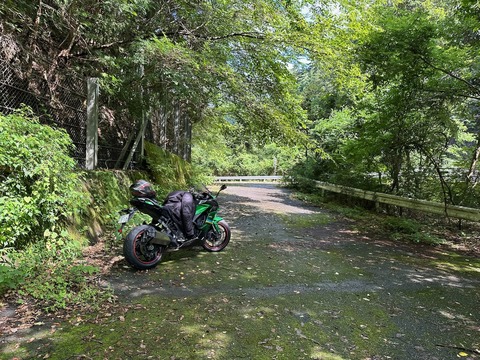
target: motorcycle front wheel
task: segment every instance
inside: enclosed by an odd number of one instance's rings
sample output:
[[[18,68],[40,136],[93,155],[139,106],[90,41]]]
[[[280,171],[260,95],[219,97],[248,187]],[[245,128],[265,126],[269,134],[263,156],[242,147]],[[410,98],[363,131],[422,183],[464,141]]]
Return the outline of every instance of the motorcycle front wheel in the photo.
[[[218,232],[213,228],[207,233],[202,244],[204,249],[210,252],[218,252],[223,250],[228,244],[230,240],[231,234],[229,226],[226,221],[222,220],[218,223]]]
[[[166,247],[150,243],[151,238],[147,234],[148,225],[142,225],[136,227],[129,232],[124,241],[123,247],[123,251],[125,258],[130,265],[135,268],[141,270],[149,269],[155,267],[162,259],[165,248]]]

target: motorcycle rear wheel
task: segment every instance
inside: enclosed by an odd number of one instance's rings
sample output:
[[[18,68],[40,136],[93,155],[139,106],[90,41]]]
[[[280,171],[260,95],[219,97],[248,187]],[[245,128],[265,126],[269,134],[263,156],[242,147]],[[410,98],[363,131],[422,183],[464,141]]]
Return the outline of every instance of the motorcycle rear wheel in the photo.
[[[135,268],[141,270],[151,269],[157,265],[162,259],[165,248],[166,247],[150,243],[150,239],[147,234],[148,225],[142,225],[134,228],[129,232],[124,241],[123,247],[123,251],[125,258],[130,265]]]
[[[204,249],[210,252],[218,252],[223,250],[228,244],[231,236],[231,232],[229,226],[227,222],[222,220],[218,223],[219,233],[215,232],[213,228],[207,233],[202,244]]]

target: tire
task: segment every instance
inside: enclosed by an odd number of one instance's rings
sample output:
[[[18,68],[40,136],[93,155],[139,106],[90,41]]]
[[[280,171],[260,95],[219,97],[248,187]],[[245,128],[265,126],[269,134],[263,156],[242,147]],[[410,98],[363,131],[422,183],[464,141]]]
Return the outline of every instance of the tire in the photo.
[[[151,226],[147,225],[142,225],[136,227],[129,232],[124,241],[123,247],[123,251],[125,258],[130,265],[135,268],[141,270],[151,269],[157,265],[162,259],[165,248],[164,246],[149,244],[149,238],[148,240],[147,229]]]
[[[203,241],[202,245],[204,249],[210,252],[218,252],[223,250],[228,244],[230,240],[231,234],[230,228],[226,221],[221,220],[218,224],[220,232],[216,233],[213,228],[208,232]]]

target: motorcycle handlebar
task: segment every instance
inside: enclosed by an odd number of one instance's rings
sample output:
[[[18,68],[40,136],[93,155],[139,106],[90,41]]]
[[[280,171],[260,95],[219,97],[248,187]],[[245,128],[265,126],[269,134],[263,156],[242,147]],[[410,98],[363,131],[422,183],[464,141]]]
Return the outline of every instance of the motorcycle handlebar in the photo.
[[[190,191],[196,200],[204,200],[213,199],[217,197],[221,191],[225,190],[228,187],[224,184],[223,183],[216,195],[213,195],[211,191],[204,185],[205,191],[200,192],[202,193],[196,191],[194,188],[190,189]]]

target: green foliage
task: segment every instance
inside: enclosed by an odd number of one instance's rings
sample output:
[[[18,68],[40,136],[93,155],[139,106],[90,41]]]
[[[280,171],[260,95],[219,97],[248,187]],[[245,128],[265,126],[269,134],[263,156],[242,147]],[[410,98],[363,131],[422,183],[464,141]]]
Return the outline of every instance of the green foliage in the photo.
[[[197,135],[194,140],[192,148],[192,161],[196,166],[204,169],[208,174],[221,175],[284,175],[299,160],[300,154],[300,148],[294,145],[290,146],[284,145],[280,145],[275,142],[262,141],[252,138],[246,139],[240,129],[234,125],[226,124],[217,127],[213,126],[203,127],[201,122],[195,128]]]
[[[441,1],[426,2],[402,1],[385,3],[378,0],[361,11],[352,8],[349,2],[339,2],[337,9],[312,7],[311,12],[314,17],[314,28],[328,38],[323,44],[328,46],[321,56],[313,56],[310,65],[301,67],[299,74],[301,87],[309,119],[305,131],[311,140],[307,147],[308,155],[303,164],[293,169],[291,173],[295,177],[309,175],[316,179],[377,191],[392,192],[406,196],[477,207],[479,202],[478,182],[473,175],[479,161],[478,119],[478,70],[479,44],[473,36],[479,24],[474,4],[470,2],[455,2],[454,8]]]
[[[10,277],[18,273],[22,279],[22,283],[13,284],[19,296],[19,301],[26,297],[35,299],[46,312],[73,306],[91,308],[100,304],[102,300],[110,296],[109,291],[99,289],[93,280],[99,269],[91,265],[80,263],[78,259],[81,255],[82,243],[70,237],[67,232],[61,234],[49,233],[45,240],[27,246],[22,251],[12,252],[8,255],[14,265],[8,268],[7,272]]]
[[[37,300],[48,311],[75,305],[90,307],[100,303],[103,298],[110,296],[109,292],[97,288],[96,284],[92,281],[98,269],[80,261],[86,241],[85,234],[94,240],[118,218],[118,210],[128,206],[128,187],[132,181],[146,175],[137,173],[102,172],[76,172],[74,161],[68,155],[72,147],[70,139],[66,133],[41,124],[26,110],[11,115],[0,117],[0,175],[2,179],[0,186],[0,234],[2,253],[0,268],[0,294],[10,291],[16,291],[20,299],[27,296]]]
[[[0,184],[0,247],[12,246],[18,248],[43,238],[45,231],[58,229],[64,223],[86,205],[78,175],[74,172],[75,166],[74,160],[68,155],[72,147],[71,140],[63,130],[58,130],[39,124],[38,119],[32,116],[27,109],[8,116],[0,116],[0,176],[2,180]]]
[[[391,232],[406,234],[414,234],[420,231],[420,224],[413,220],[404,218],[396,217],[389,217],[384,223],[385,227]]]
[[[46,312],[71,307],[93,308],[100,305],[102,301],[111,297],[111,290],[99,288],[95,280],[99,272],[99,268],[89,265],[82,257],[82,250],[86,244],[84,234],[94,241],[103,233],[106,249],[115,240],[111,233],[115,229],[119,210],[127,207],[130,196],[128,189],[132,182],[140,178],[149,179],[148,173],[140,172],[95,171],[81,173],[82,186],[87,205],[79,210],[74,222],[69,224],[69,230],[57,227],[44,230],[41,237],[17,250],[11,248],[3,250],[0,268],[0,294],[10,291],[15,291],[19,300],[34,299]],[[171,181],[170,185],[174,188],[181,186]],[[160,196],[165,189],[160,188]]]
[[[179,157],[162,149],[152,143],[146,142],[146,159],[150,170],[152,174],[154,183],[160,186],[156,188],[158,198],[161,198],[165,196],[171,191],[181,188],[185,189],[196,184],[209,183],[210,181],[209,176],[210,172],[202,172],[200,167],[192,168],[191,164],[185,161]]]
[[[241,146],[236,146],[236,151],[226,158],[227,166],[225,166],[224,173],[232,175],[282,175],[286,173],[290,167],[294,165],[298,158],[298,149],[294,147],[284,147],[273,143],[260,147],[251,147],[247,150]]]
[[[96,239],[103,233],[105,237],[105,247],[109,246],[115,239],[109,233],[116,228],[119,210],[128,206],[129,195],[128,188],[135,179],[148,178],[147,174],[140,172],[97,171],[79,173],[82,180],[80,188],[84,189],[85,204],[83,208],[79,209],[76,218],[70,217],[69,228],[61,229],[58,225],[53,229],[46,229],[41,236],[34,243],[30,243],[18,250],[10,249],[4,249],[2,253],[2,263],[0,267],[0,294],[10,291],[15,291],[19,300],[30,298],[35,299],[44,310],[48,311],[75,306],[90,308],[100,305],[103,300],[107,299],[112,295],[109,289],[99,289],[95,280],[99,270],[82,259],[82,250],[86,244],[85,234],[91,239]]]
[[[46,4],[24,0],[1,2],[2,26],[0,32],[11,42],[20,68],[30,69],[28,75],[38,75],[44,81],[52,82],[75,73],[80,75],[87,74],[100,78],[104,105],[115,117],[115,126],[123,127],[119,122],[140,119],[142,109],[155,109],[168,121],[179,106],[183,115],[193,123],[207,120],[213,123],[226,120],[236,125],[245,136],[268,142],[274,141],[291,144],[298,140],[297,129],[302,126],[306,114],[302,107],[295,76],[289,69],[299,53],[305,54],[305,49],[316,42],[309,24],[302,14],[304,7],[302,2],[281,2],[268,0],[246,1],[230,0],[214,2],[202,1],[109,0],[96,3],[92,2],[53,0]],[[165,121],[168,133],[172,130],[171,122]],[[35,67],[30,63],[35,58]]]
[[[159,198],[164,196],[169,192],[175,189],[178,183],[182,187],[186,187],[190,176],[191,169],[188,163],[185,162],[177,156],[162,149],[151,143],[147,142],[145,146],[146,154],[146,158],[149,168],[153,175],[153,179],[155,183],[161,187],[156,189]]]
[[[411,219],[396,217],[387,217],[383,223],[383,225],[390,235],[391,238],[395,240],[403,240],[410,241],[416,243],[422,243],[432,245],[437,245],[446,241],[433,234],[425,231],[424,232],[422,224],[419,223]]]
[[[10,290],[15,289],[26,280],[23,279],[23,273],[9,265],[4,265],[0,264],[0,295]]]
[[[89,204],[86,208],[82,209],[81,221],[77,225],[82,231],[86,230],[87,234],[90,239],[97,239],[99,235],[116,227],[118,218],[118,212],[123,209],[129,206],[130,194],[128,190],[129,186],[136,180],[141,179],[149,179],[149,175],[146,172],[134,171],[121,172],[123,171],[96,170],[82,173],[83,186],[85,187],[86,195],[89,200]],[[105,246],[109,246],[108,241]]]
[[[125,2],[119,0],[100,5],[93,13],[91,8],[79,6],[69,11],[81,13],[80,19],[89,25],[81,28],[85,38],[93,39],[95,45],[83,53],[93,53],[103,64],[102,78],[111,95],[111,104],[124,105],[134,114],[141,103],[139,98],[132,95],[132,85],[150,89],[144,100],[148,104],[156,103],[171,112],[171,102],[179,102],[194,122],[207,118],[227,117],[243,129],[250,137],[284,139],[295,139],[295,128],[305,117],[297,91],[295,78],[288,68],[289,63],[294,57],[294,49],[306,28],[296,26],[301,18],[301,7],[292,5],[287,8],[283,4],[266,0],[251,2],[232,0],[217,2],[202,1],[194,3],[183,1],[160,3],[151,0],[128,2],[128,10]],[[118,42],[125,45],[114,49],[101,46]],[[138,76],[138,64],[143,64],[144,73],[141,80]],[[99,13],[102,19],[100,27],[92,25],[98,21]],[[75,43],[74,47],[81,47],[86,44]],[[112,10],[116,3],[121,9]]]
[[[296,188],[304,192],[308,192],[315,191],[312,189],[315,189],[313,180],[320,179],[322,171],[321,164],[312,158],[308,158],[300,163],[295,165],[289,170],[288,175],[286,179],[288,185]]]

